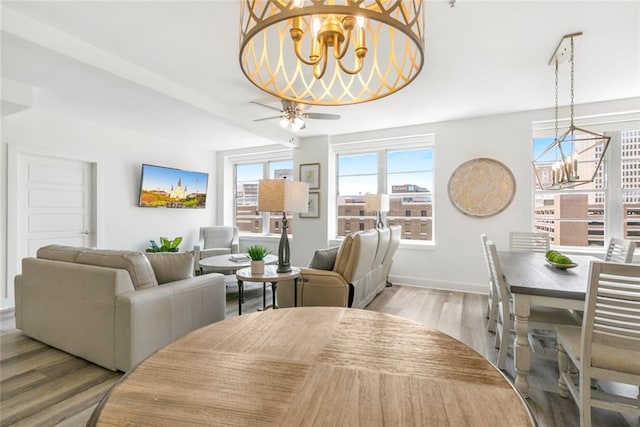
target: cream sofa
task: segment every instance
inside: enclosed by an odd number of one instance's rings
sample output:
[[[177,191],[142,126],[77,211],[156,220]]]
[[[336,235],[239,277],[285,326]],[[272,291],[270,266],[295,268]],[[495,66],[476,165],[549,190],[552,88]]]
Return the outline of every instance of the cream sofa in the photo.
[[[127,371],[155,351],[191,331],[224,318],[226,305],[224,279],[220,274],[193,277],[193,253],[144,254],[140,252],[91,249],[52,245],[39,249],[36,258],[22,259],[22,273],[15,278],[15,306],[16,326],[28,336],[109,369]]]
[[[301,276],[298,281],[298,306],[338,306],[358,308],[363,308],[371,302],[375,296],[386,287],[388,275],[400,240],[401,226],[391,226],[390,228],[378,229],[354,233],[345,237],[339,248],[332,268],[328,270],[319,268],[301,268]],[[293,282],[283,282],[278,284],[276,291],[277,303],[279,307],[288,307],[293,306]],[[316,251],[316,257],[320,251]],[[311,266],[315,265],[313,260]]]

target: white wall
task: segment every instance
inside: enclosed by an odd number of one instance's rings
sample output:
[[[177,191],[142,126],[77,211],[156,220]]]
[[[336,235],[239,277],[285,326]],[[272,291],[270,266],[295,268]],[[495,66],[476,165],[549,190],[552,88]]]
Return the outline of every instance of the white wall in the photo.
[[[501,249],[508,249],[509,230],[532,230],[532,216],[532,121],[553,120],[554,114],[553,109],[534,111],[447,122],[396,129],[390,133],[401,135],[435,133],[435,206],[434,247],[401,245],[394,259],[394,264],[390,275],[393,282],[446,289],[482,292],[487,292],[487,274],[481,249],[479,235],[484,232]],[[455,208],[448,197],[447,189],[449,177],[459,165],[466,161],[478,157],[489,157],[504,163],[514,174],[516,181],[516,193],[512,202],[505,210],[495,216],[480,218],[466,216]],[[576,115],[587,116],[640,109],[640,98],[598,103],[576,106]],[[350,136],[355,140],[362,138],[363,134]],[[374,137],[375,133],[369,132],[363,135]],[[560,116],[567,111],[563,109]]]
[[[206,151],[197,152],[182,149],[181,141],[176,141],[173,149],[159,149],[159,141],[155,138],[37,109],[32,109],[3,118],[1,161],[4,181],[8,167],[12,161],[6,149],[9,144],[12,152],[40,154],[78,159],[96,163],[98,168],[98,245],[103,248],[143,250],[147,247],[150,239],[158,239],[161,235],[170,238],[182,236],[181,250],[191,250],[197,241],[199,226],[215,224],[216,186],[215,153]],[[147,163],[209,173],[207,209],[185,209],[141,208],[137,206],[139,194],[141,163]],[[15,208],[7,197],[3,186],[0,218],[6,218],[7,211]],[[8,279],[3,273],[2,295],[7,296],[7,284],[13,287],[13,275]],[[0,253],[15,246],[15,242],[7,241]],[[6,222],[2,221],[0,236],[7,236]],[[3,270],[7,267],[5,257],[1,257]]]
[[[501,250],[508,248],[508,235],[511,230],[530,230],[532,226],[532,122],[554,119],[554,109],[533,111],[422,125],[354,134],[302,139],[301,147],[294,150],[295,168],[301,163],[321,162],[321,218],[314,220],[296,220],[292,246],[292,260],[294,265],[308,265],[314,250],[335,244],[333,223],[329,218],[335,216],[335,157],[331,152],[329,141],[341,142],[435,133],[435,202],[434,245],[402,244],[396,254],[390,276],[392,282],[472,292],[487,292],[487,274],[481,249],[479,235],[485,232]],[[514,174],[516,181],[516,193],[512,202],[504,211],[492,217],[478,218],[466,216],[456,209],[449,200],[447,189],[449,177],[460,164],[476,157],[489,157],[504,163]],[[588,116],[640,109],[640,98],[589,104],[576,106],[577,116]],[[561,117],[566,116],[567,109],[561,109]],[[221,189],[224,184],[221,179],[218,184]]]

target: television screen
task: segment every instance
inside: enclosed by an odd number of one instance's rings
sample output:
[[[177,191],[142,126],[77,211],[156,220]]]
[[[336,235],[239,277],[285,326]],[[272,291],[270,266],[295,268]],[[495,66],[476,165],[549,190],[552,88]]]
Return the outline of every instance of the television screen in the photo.
[[[183,170],[146,164],[142,164],[142,168],[139,203],[140,207],[194,208],[205,208],[207,191],[208,177],[208,173]]]

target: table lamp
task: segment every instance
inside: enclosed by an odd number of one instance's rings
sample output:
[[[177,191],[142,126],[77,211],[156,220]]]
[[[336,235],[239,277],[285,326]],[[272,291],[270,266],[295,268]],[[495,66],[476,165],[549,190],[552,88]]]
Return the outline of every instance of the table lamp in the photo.
[[[282,232],[278,250],[278,266],[276,271],[279,273],[291,272],[289,243],[287,235],[287,212],[307,212],[308,208],[308,184],[303,182],[280,179],[265,179],[259,180],[258,189],[258,211],[263,212],[283,212],[282,225]]]
[[[365,211],[373,211],[377,212],[377,216],[376,227],[380,229],[384,228],[384,224],[382,220],[381,212],[388,212],[390,207],[389,198],[388,194],[365,194]]]

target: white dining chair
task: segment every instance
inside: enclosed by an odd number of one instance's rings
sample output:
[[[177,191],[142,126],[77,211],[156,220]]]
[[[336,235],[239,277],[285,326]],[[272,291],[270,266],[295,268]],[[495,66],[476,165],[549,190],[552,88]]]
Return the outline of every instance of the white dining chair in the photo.
[[[629,263],[632,261],[636,245],[636,243],[632,241],[615,238],[612,238],[609,243],[605,257],[605,261],[610,262],[625,263]]]
[[[488,318],[488,323],[487,328],[489,332],[496,332],[496,327],[498,308],[498,295],[495,286],[495,281],[492,274],[487,245],[489,241],[487,235],[483,233],[480,236],[482,247],[489,278],[489,291],[486,317]]]
[[[495,344],[498,349],[498,355],[496,364],[499,369],[504,369],[509,346],[513,341],[511,336],[514,329],[514,311],[511,296],[507,286],[495,244],[489,241],[487,245],[490,264],[499,300],[497,318]],[[557,325],[565,325],[580,326],[580,320],[570,310],[555,308],[531,306],[529,320],[529,330],[543,330],[554,331]],[[532,354],[539,357],[545,355],[536,351],[537,346],[533,345],[533,338],[529,333],[529,340]]]
[[[512,231],[510,234],[510,251],[517,252],[545,252],[550,249],[550,243],[549,234],[545,232],[522,232]]]
[[[560,374],[559,382],[560,394],[566,398],[570,392],[580,411],[580,424],[584,427],[591,426],[591,407],[597,407],[627,413],[640,417],[640,397],[632,398],[609,393],[591,387],[593,380],[601,380],[640,386],[640,265],[592,261],[591,266],[586,299],[584,320],[581,328],[558,327],[557,336],[559,348],[558,359]],[[579,372],[577,386],[570,371],[570,365],[575,366]]]

